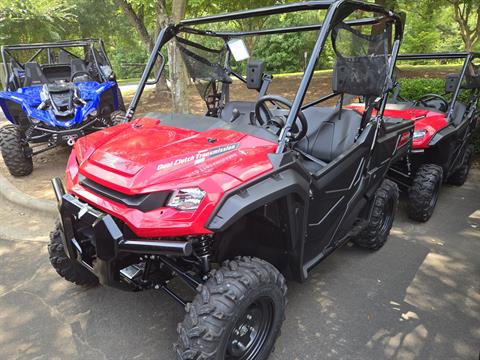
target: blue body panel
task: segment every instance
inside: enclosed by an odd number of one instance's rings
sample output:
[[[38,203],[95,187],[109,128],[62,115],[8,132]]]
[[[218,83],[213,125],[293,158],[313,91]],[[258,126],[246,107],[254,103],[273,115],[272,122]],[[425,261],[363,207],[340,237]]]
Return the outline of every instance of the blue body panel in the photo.
[[[23,111],[29,118],[33,118],[42,122],[46,125],[68,129],[83,122],[86,117],[94,110],[97,110],[100,100],[100,95],[109,89],[114,88],[114,110],[119,110],[119,96],[117,83],[113,81],[109,81],[104,83],[100,83],[92,81],[74,83],[79,89],[81,98],[85,101],[87,105],[76,107],[74,117],[70,120],[57,120],[54,114],[51,110],[38,110],[37,108],[41,103],[40,93],[42,89],[42,85],[38,85],[25,88],[21,88],[14,92],[0,92],[0,105],[5,115],[10,122],[14,123],[14,119],[8,110],[7,101],[12,101],[21,105]]]

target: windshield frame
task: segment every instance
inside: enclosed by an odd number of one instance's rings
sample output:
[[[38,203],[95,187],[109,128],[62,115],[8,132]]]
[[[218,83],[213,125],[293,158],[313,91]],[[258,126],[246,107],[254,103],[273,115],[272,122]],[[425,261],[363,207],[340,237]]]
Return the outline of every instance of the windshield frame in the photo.
[[[184,20],[178,24],[165,27],[160,32],[142,75],[139,85],[127,111],[126,116],[128,120],[132,119],[146,85],[153,83],[148,80],[158,58],[163,58],[161,51],[164,45],[178,34],[184,32],[219,37],[225,39],[243,36],[253,36],[318,30],[319,34],[305,69],[285,124],[279,135],[276,153],[283,153],[288,142],[288,135],[302,106],[319,58],[334,26],[357,10],[378,14],[380,17],[361,19],[347,22],[350,26],[361,25],[372,25],[386,21],[393,23],[393,35],[391,52],[385,85],[391,83],[400,46],[403,36],[403,14],[396,13],[374,4],[353,0],[322,0],[296,3],[235,12]],[[195,26],[214,23],[302,11],[327,10],[322,24],[271,29],[263,29],[245,32],[216,32],[194,28]],[[385,86],[385,90],[382,96],[378,99],[379,109],[376,117],[377,121],[383,116],[391,86]],[[154,79],[158,82],[164,66]]]
[[[4,87],[8,92],[7,85],[11,76],[11,72],[9,68],[9,64],[12,60],[23,69],[25,64],[25,63],[33,61],[46,50],[47,54],[47,63],[41,65],[54,65],[53,59],[51,55],[51,50],[56,49],[63,50],[73,57],[78,58],[78,56],[67,50],[73,48],[81,48],[85,53],[85,48],[93,49],[94,48],[101,53],[108,63],[111,68],[112,66],[105,50],[105,45],[102,39],[82,39],[80,40],[67,40],[55,42],[45,43],[24,44],[6,45],[1,46],[0,50],[1,54],[4,71],[2,75],[2,82]],[[14,52],[24,51],[25,50],[37,50],[26,62],[20,62]],[[99,68],[99,64],[94,52],[92,51],[96,69]],[[100,73],[104,81],[108,81],[101,72]]]

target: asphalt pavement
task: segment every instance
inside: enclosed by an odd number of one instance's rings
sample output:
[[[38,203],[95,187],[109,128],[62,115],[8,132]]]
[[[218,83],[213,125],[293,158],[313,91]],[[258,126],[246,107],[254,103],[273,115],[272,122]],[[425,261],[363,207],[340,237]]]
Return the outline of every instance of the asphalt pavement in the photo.
[[[362,360],[388,359],[479,360],[480,345],[480,174],[477,169],[463,187],[444,187],[434,217],[427,224],[417,224],[408,220],[402,207],[389,240],[379,252],[369,252],[348,245],[340,249],[317,267],[304,284],[289,283],[289,302],[284,326],[271,360],[335,359]],[[118,290],[103,288],[84,289],[62,280],[49,265],[45,241],[13,241],[1,239],[0,247],[0,359],[174,359],[172,344],[176,339],[176,326],[183,318],[184,310],[160,292],[125,293]],[[187,291],[177,284],[179,291]],[[5,212],[0,214],[4,223]],[[18,214],[9,210],[12,217]]]

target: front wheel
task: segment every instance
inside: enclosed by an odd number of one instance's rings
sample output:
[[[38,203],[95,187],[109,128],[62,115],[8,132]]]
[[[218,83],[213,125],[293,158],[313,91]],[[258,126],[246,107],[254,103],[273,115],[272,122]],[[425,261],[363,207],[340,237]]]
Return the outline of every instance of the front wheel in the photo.
[[[374,197],[369,222],[365,229],[351,240],[358,246],[372,250],[378,250],[385,244],[388,238],[395,216],[399,198],[399,190],[397,184],[390,180],[385,179],[381,185],[377,190]]]
[[[429,220],[432,215],[437,202],[443,179],[443,171],[440,166],[433,164],[424,164],[418,168],[408,193],[408,214],[411,219],[420,222],[425,222]]]
[[[26,154],[31,151],[31,150],[27,142],[25,141],[23,133],[18,125],[9,124],[0,129],[0,146],[4,162],[11,175],[17,177],[29,175],[33,170],[33,164],[32,157]]]
[[[126,122],[126,115],[125,111],[119,110],[117,111],[113,111],[110,115],[110,125],[113,126],[121,124]]]
[[[178,325],[179,342],[175,345],[178,360],[196,359],[213,360],[262,360],[267,359],[273,348],[284,319],[287,289],[284,278],[274,266],[260,259],[247,257],[239,257],[234,260],[225,262],[218,270],[214,270],[205,284],[200,287],[199,292],[192,302],[186,306],[186,315],[184,321]]]
[[[50,242],[48,246],[49,258],[52,265],[60,276],[69,281],[78,285],[87,286],[94,286],[98,284],[98,278],[78,263],[70,259],[67,255],[65,251],[62,239],[63,228],[58,220],[55,224],[54,230],[50,234]]]

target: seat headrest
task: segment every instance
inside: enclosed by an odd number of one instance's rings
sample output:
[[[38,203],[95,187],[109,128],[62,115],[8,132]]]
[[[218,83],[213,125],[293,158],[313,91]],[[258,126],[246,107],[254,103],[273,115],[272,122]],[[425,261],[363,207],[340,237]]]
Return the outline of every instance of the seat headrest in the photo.
[[[41,68],[39,64],[35,62],[28,62],[26,63],[25,64],[25,76],[24,87],[27,87],[32,85],[49,83]]]

